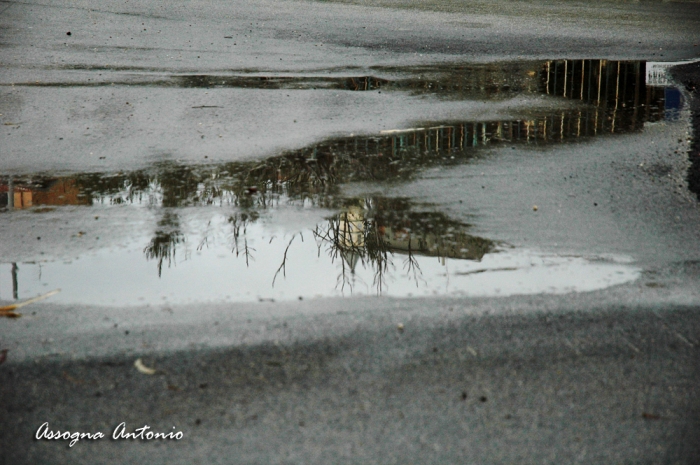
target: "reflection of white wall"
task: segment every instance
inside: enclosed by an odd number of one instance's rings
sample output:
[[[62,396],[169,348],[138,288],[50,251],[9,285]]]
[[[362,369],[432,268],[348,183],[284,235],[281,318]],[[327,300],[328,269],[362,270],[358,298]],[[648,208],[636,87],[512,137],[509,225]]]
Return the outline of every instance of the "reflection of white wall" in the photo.
[[[364,247],[364,210],[358,206],[350,206],[345,213],[341,214],[340,229],[340,238],[343,244],[347,247]]]
[[[663,87],[676,85],[672,80],[669,72],[672,67],[683,64],[687,64],[696,62],[700,60],[688,60],[690,61],[672,62],[646,62],[646,72],[645,83],[649,86],[658,86]]]

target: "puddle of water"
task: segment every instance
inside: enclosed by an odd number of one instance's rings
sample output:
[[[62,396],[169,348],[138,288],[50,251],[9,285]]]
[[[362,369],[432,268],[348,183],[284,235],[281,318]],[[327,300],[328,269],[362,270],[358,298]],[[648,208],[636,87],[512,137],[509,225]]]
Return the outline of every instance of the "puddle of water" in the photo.
[[[320,71],[313,75],[295,75],[251,73],[167,74],[157,70],[139,72],[122,69],[94,69],[105,73],[83,73],[77,71],[63,82],[38,81],[6,83],[1,85],[44,87],[76,87],[131,86],[198,88],[229,88],[283,90],[306,89],[328,89],[348,91],[410,91],[415,93],[448,94],[453,97],[473,95],[498,96],[507,97],[517,93],[541,93],[540,75],[541,62],[515,62],[506,64],[481,64],[443,65],[405,69],[381,67],[369,68],[374,75],[348,75],[341,70]]]
[[[470,225],[457,222],[430,205],[422,205],[410,199],[343,195],[342,184],[361,181],[371,187],[408,180],[427,168],[465,163],[486,146],[515,144],[543,146],[643,130],[646,123],[675,118],[682,103],[671,88],[646,85],[645,63],[593,60],[541,62],[535,72],[521,72],[502,89],[534,89],[545,95],[579,101],[577,107],[500,121],[433,122],[367,136],[347,135],[262,160],[195,166],[161,163],[148,169],[124,173],[79,173],[59,178],[41,174],[0,178],[0,206],[5,212],[26,209],[59,218],[63,209],[78,206],[104,210],[100,217],[109,219],[110,208],[145,208],[154,213],[154,224],[134,233],[129,246],[84,251],[77,256],[34,263],[7,263],[0,265],[0,298],[23,299],[58,287],[64,290],[54,301],[110,305],[151,304],[230,299],[234,301],[281,300],[342,295],[501,295],[594,290],[636,279],[640,270],[622,262],[555,256],[513,249],[473,234]],[[451,81],[395,81],[370,78],[342,78],[343,85],[357,91],[381,88],[419,88],[432,92],[494,91],[499,72],[510,72],[508,66],[481,67],[482,74],[460,74]],[[324,212],[326,219],[292,229],[281,217],[304,211]],[[299,80],[247,78],[261,85],[282,86]],[[327,79],[333,86],[342,81]]]
[[[145,235],[135,242],[146,243],[144,249],[131,247],[99,250],[68,260],[0,265],[0,295],[4,298],[25,299],[56,288],[63,290],[51,300],[69,304],[125,305],[185,303],[217,300],[246,301],[279,301],[336,296],[384,295],[401,297],[434,295],[476,296],[573,292],[599,289],[637,279],[640,270],[616,261],[592,261],[579,257],[564,257],[498,247],[492,241],[466,234],[468,226],[455,223],[440,214],[387,210],[373,204],[388,199],[367,199],[364,206],[355,205],[321,223],[295,233],[277,234],[274,226],[255,222],[243,215],[233,216],[214,214],[207,223],[168,224],[175,219],[166,214],[159,225],[161,229],[150,239]],[[181,230],[198,231],[185,235]]]
[[[413,67],[409,69],[386,67],[369,68],[377,75],[344,76],[337,70],[310,76],[275,74],[199,74],[125,73],[118,70],[96,77],[91,73],[91,78],[61,82],[41,81],[6,83],[0,85],[44,87],[71,87],[134,86],[197,88],[226,88],[288,90],[330,89],[345,91],[399,91],[448,97],[452,99],[478,98],[505,99],[524,94],[550,94],[592,103],[605,108],[612,106],[619,110],[626,108],[642,108],[659,100],[659,89],[674,87],[663,72],[667,67],[661,64],[635,61],[590,60],[555,60],[539,62],[511,62],[483,64],[455,64]]]

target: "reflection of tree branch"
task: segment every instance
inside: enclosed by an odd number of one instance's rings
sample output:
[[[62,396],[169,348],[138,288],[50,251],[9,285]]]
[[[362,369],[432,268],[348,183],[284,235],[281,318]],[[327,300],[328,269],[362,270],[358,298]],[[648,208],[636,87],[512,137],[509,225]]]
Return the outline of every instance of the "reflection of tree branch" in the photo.
[[[149,244],[144,248],[144,252],[148,260],[153,259],[158,259],[158,276],[161,277],[162,273],[162,264],[167,257],[169,268],[175,260],[176,250],[177,244],[184,242],[185,238],[178,229],[178,216],[170,212],[167,212],[159,222],[159,225],[162,229],[157,230],[154,237]]]
[[[247,225],[248,223],[257,219],[257,214],[249,215],[245,213],[240,214],[236,214],[229,217],[228,222],[232,224],[233,234],[233,245],[232,252],[235,252],[237,258],[241,252],[239,249],[239,238],[241,234],[241,228],[243,228],[243,241],[244,243],[242,253],[244,254],[246,261],[246,266],[249,266],[249,259],[255,260],[251,252],[257,250],[248,246],[246,234],[247,230]]]
[[[373,286],[377,286],[377,291],[380,295],[386,285],[385,275],[391,262],[389,246],[384,239],[375,221],[355,212],[353,217],[350,212],[345,212],[328,220],[328,225],[325,229],[317,226],[313,232],[316,239],[320,256],[321,245],[325,243],[328,247],[327,252],[332,261],[340,260],[340,269],[336,287],[343,291],[346,285],[352,290],[355,277],[356,279],[355,268],[357,261],[364,267],[371,267],[374,271]]]
[[[340,242],[340,221],[338,217],[328,219],[328,226],[324,232],[318,224],[312,232],[317,241],[318,253],[320,257],[321,247],[323,243],[329,244],[328,253],[332,263],[335,263],[336,259],[340,257],[341,266],[341,270],[338,276],[337,280],[336,289],[340,284],[341,292],[344,291],[346,283],[352,291],[353,283],[350,281],[346,271],[347,267],[350,267],[351,273],[354,277],[354,270],[343,253],[344,247]],[[350,255],[357,251],[351,250]]]
[[[286,266],[287,254],[288,250],[296,236],[296,235],[297,234],[293,235],[284,252],[283,260],[280,266],[277,270],[274,276],[272,284],[273,288],[277,276],[280,271],[282,270],[283,271],[283,275],[286,279]]]
[[[373,284],[377,289],[377,294],[381,295],[382,291],[385,286],[385,275],[391,262],[390,254],[393,255],[389,249],[388,245],[381,235],[377,226],[376,221],[365,221],[372,228],[366,226],[365,231],[370,230],[371,234],[368,234],[366,243],[367,254],[369,262],[374,265],[375,269]]]
[[[412,251],[412,241],[409,233],[408,240],[408,244],[407,257],[404,263],[404,269],[406,269],[408,275],[413,274],[413,279],[415,282],[417,287],[419,286],[418,279],[418,273],[422,278],[422,271],[417,260]]]
[[[210,220],[207,225],[207,229],[206,230],[203,238],[197,248],[197,251],[201,251],[205,245],[208,249],[208,238],[211,226],[211,220]]]
[[[249,259],[255,260],[253,256],[252,255],[251,251],[255,251],[257,250],[253,248],[248,246],[247,242],[247,238],[244,238],[244,255],[246,260],[246,264],[247,268],[249,265]]]

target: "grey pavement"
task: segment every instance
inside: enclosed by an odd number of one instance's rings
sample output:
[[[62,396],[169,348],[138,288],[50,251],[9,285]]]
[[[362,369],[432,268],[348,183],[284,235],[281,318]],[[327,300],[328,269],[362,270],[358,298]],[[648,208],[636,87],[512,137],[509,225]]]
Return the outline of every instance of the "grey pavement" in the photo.
[[[665,2],[412,2],[397,0],[338,2],[252,1],[146,2],[0,2],[0,180],[7,191],[11,180],[25,191],[48,195],[34,184],[62,178],[69,197],[72,184],[91,187],[90,201],[37,201],[32,208],[0,210],[0,305],[19,301],[6,281],[11,266],[38,271],[63,263],[68,276],[84,281],[85,295],[103,281],[125,289],[130,274],[140,280],[138,265],[92,278],[79,269],[88,257],[105,257],[105,263],[132,252],[143,263],[144,239],[165,237],[168,217],[179,217],[184,243],[197,237],[196,226],[234,212],[259,215],[250,225],[287,236],[345,210],[353,199],[407,199],[415,212],[438,215],[498,249],[488,255],[509,257],[510,250],[591,264],[627,266],[636,278],[585,292],[564,292],[555,285],[559,268],[552,268],[552,292],[508,293],[512,282],[503,281],[503,295],[357,296],[230,301],[220,292],[203,301],[175,300],[154,304],[111,303],[52,298],[17,310],[23,317],[0,321],[0,464],[145,463],[485,463],[700,464],[700,211],[698,183],[698,65],[687,65],[666,76],[679,93],[647,92],[663,103],[680,94],[683,108],[630,123],[631,130],[563,141],[565,120],[584,124],[594,105],[543,92],[535,81],[546,63],[649,62],[693,60],[700,56],[700,4]],[[410,175],[376,180],[353,174],[324,189],[304,191],[301,203],[287,190],[288,204],[262,208],[244,200],[266,198],[252,186],[215,186],[236,194],[232,205],[206,205],[202,197],[208,171],[235,185],[235,170],[255,172],[286,153],[297,154],[351,140],[372,141],[407,129],[452,128],[537,120],[561,122],[561,141],[482,144],[459,160],[415,161]],[[182,440],[110,439],[122,421],[130,432],[147,424],[156,432],[182,431]],[[35,440],[43,422],[60,431],[105,433],[100,440]],[[109,204],[124,193],[108,181],[147,179],[125,205]],[[153,180],[167,172],[180,196],[175,201]],[[288,272],[310,281],[316,277],[291,261]],[[187,272],[187,263],[163,269],[164,276]],[[481,75],[476,88],[453,79]],[[368,92],[349,91],[356,82],[368,83]],[[617,122],[617,106],[600,117]],[[205,287],[206,271],[190,280]]]

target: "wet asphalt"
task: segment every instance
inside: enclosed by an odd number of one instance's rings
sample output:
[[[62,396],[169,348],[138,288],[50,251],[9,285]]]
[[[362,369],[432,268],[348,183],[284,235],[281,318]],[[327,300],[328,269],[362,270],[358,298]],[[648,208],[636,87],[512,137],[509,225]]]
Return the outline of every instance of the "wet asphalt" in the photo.
[[[500,297],[330,298],[232,304],[216,296],[206,303],[131,306],[42,302],[21,309],[21,319],[0,318],[0,350],[8,349],[0,368],[0,463],[645,463],[692,464],[700,462],[699,350],[700,268],[698,182],[698,65],[686,65],[673,71],[687,105],[674,117],[642,121],[644,128],[561,144],[492,144],[463,163],[424,163],[413,175],[386,183],[354,178],[339,182],[331,198],[378,197],[412,199],[470,227],[468,233],[515,248],[599,260],[623,257],[641,270],[637,280],[597,291]],[[692,3],[424,3],[386,2],[199,2],[175,6],[168,3],[0,2],[0,151],[0,174],[18,179],[59,176],[75,179],[136,173],[163,166],[246,166],[354,135],[370,137],[387,130],[478,122],[510,122],[528,117],[581,111],[581,107],[526,89],[528,72],[547,60],[584,59],[679,61],[700,56],[700,5]],[[0,212],[1,263],[61,260],[92,251],[95,236],[103,247],[123,248],[133,233],[152,227],[151,209],[106,209],[95,212],[85,206],[46,211],[29,210]],[[500,95],[478,87],[445,95],[385,83],[444,82],[439,70],[495,63],[509,70],[486,78],[518,75]],[[111,440],[112,431],[123,421],[130,432],[147,424],[156,432],[182,431],[182,440]],[[43,422],[60,431],[104,433],[103,439],[77,442],[34,440]],[[361,92],[348,91],[348,80],[369,77],[385,84]],[[327,201],[321,216],[340,207]]]

